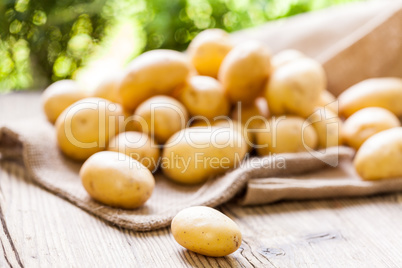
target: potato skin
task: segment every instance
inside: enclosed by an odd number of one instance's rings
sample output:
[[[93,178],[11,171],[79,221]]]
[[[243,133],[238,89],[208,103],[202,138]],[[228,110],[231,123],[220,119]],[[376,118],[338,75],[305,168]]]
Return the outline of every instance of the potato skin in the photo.
[[[357,153],[354,160],[354,166],[358,174],[365,180],[375,180],[393,178],[402,176],[402,132],[402,127],[397,127],[380,132],[372,136],[365,141],[360,148]]]
[[[193,39],[189,45],[188,52],[192,63],[199,74],[209,76],[216,78],[220,67],[222,62],[225,57],[233,47],[231,43],[229,38],[229,34],[223,30],[219,29],[208,29],[201,32]]]
[[[156,171],[159,161],[160,155],[160,151],[158,145],[153,141],[151,137],[144,133],[132,131],[128,131],[119,134],[111,139],[108,146],[107,151],[113,151],[123,153],[129,156],[138,161],[146,167],[152,172]]]
[[[357,111],[367,107],[381,107],[389,110],[397,116],[402,116],[402,78],[385,77],[387,78],[374,78],[365,80],[352,86],[339,95],[338,99],[339,101],[339,111],[341,115],[347,118]]]
[[[367,139],[375,134],[388,129],[401,126],[399,119],[392,113],[384,108],[376,107],[369,107],[358,111],[352,115],[345,121],[344,126],[342,130],[342,137],[345,143],[353,148],[357,150]]]
[[[276,69],[295,60],[306,57],[303,53],[297,50],[293,49],[288,49],[281,51],[273,56],[272,59],[272,63],[273,69]]]
[[[285,117],[273,118],[269,120],[267,125],[265,125],[265,131],[258,132],[256,135],[257,155],[262,156],[271,154],[286,153],[293,153],[306,151],[305,145],[312,149],[316,148],[318,144],[318,140],[316,132],[312,126],[306,121],[303,118],[294,116],[287,116]],[[304,130],[303,129],[303,124],[306,124]],[[304,137],[302,138],[302,132],[304,132]],[[303,143],[303,139],[304,138],[304,145]]]
[[[119,94],[124,108],[130,111],[134,111],[137,106],[144,101],[153,96],[163,94],[169,95],[177,87],[182,85],[185,81],[190,72],[191,67],[187,58],[184,54],[175,51],[159,49],[146,52],[139,56],[130,63],[124,75],[119,88]]]
[[[321,148],[325,148],[342,145],[342,137],[341,132],[343,125],[342,121],[331,109],[320,107],[311,115],[308,119],[311,123],[317,134],[318,142],[318,146]]]
[[[61,80],[52,84],[43,92],[42,99],[42,103],[45,114],[48,120],[53,124],[55,123],[57,119],[64,110],[72,104],[84,98],[88,97],[88,94],[83,90],[82,90],[76,82],[72,80]]]
[[[237,104],[234,108],[232,112],[232,116],[233,120],[239,121],[245,127],[250,129],[254,129],[259,128],[261,122],[269,118],[269,111],[266,99],[262,97],[258,97],[252,104],[248,105]]]
[[[116,76],[109,77],[102,81],[94,90],[91,95],[94,97],[103,98],[108,100],[112,102],[121,104],[121,99],[119,93],[119,89],[122,78],[121,76],[115,75]]]
[[[176,241],[182,246],[191,251],[204,255],[214,257],[220,257],[225,256],[234,252],[240,247],[242,240],[241,232],[237,224],[227,216],[215,209],[203,206],[194,206],[181,211],[173,218],[171,226],[172,233]]]
[[[185,85],[180,92],[179,99],[187,109],[192,116],[202,116],[207,118],[212,119],[217,116],[229,114],[230,105],[224,93],[221,83],[215,79],[211,77],[205,76],[191,76]]]
[[[267,85],[265,90],[265,94],[271,114],[276,115],[291,114],[300,116],[306,118],[313,113],[319,101],[321,92],[326,88],[326,77],[324,69],[318,62],[308,58],[302,58],[293,61],[280,67],[273,72]]]
[[[183,128],[185,128],[189,117],[186,108],[178,101],[170,97],[158,95],[151,98],[140,104],[133,115],[141,118],[141,122],[146,123],[138,125],[139,130],[151,136],[154,140],[160,144],[164,143],[175,133]]]
[[[232,103],[240,101],[244,104],[251,104],[261,93],[272,69],[270,61],[270,52],[264,45],[256,41],[248,41],[235,46],[227,55],[223,61],[219,70],[218,79],[222,84],[227,96]]]
[[[68,107],[58,118],[55,125],[58,145],[62,152],[71,159],[80,161],[85,160],[93,154],[106,149],[110,136],[113,136],[120,132],[119,125],[119,117],[124,117],[121,105],[112,103],[107,100],[99,98],[87,98],[79,101]]]
[[[83,165],[80,171],[80,175],[84,188],[92,198],[104,204],[115,207],[127,209],[134,209],[144,204],[150,197],[155,185],[155,181],[151,172],[144,166],[137,161],[124,154],[116,152],[105,151],[99,152],[91,156]]]
[[[241,133],[233,128],[225,128],[217,126],[211,127],[194,127],[184,129],[172,136],[166,143],[163,150],[161,167],[165,175],[174,181],[184,184],[196,184],[204,182],[211,177],[221,174],[237,165],[246,155],[248,147]]]

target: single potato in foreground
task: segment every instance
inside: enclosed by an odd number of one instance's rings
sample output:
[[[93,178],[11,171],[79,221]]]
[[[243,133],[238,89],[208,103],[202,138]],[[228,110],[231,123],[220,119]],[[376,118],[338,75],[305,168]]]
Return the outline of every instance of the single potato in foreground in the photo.
[[[397,177],[402,177],[402,133],[402,127],[397,127],[380,132],[372,136],[365,141],[360,148],[357,153],[354,160],[354,165],[357,172],[364,180],[372,180],[385,179]]]
[[[55,126],[58,144],[61,150],[64,154],[72,159],[81,161],[85,160],[93,154],[100,151],[105,150],[111,137],[119,133],[119,117],[124,118],[123,112],[121,106],[104,99],[98,98],[85,98],[71,105],[61,114],[56,122]]]
[[[384,108],[376,107],[369,107],[358,111],[352,115],[345,121],[344,126],[342,130],[342,137],[344,142],[355,149],[358,150],[360,147],[367,139],[375,134],[388,129],[401,126],[399,119],[392,113]]]
[[[87,97],[87,93],[79,87],[79,86],[75,81],[71,80],[61,80],[52,84],[43,92],[42,99],[43,108],[46,116],[49,121],[53,124],[64,110],[69,106],[74,103],[82,99]]]
[[[179,244],[187,249],[200,254],[213,257],[220,257],[225,256],[234,252],[240,247],[242,240],[242,236],[238,225],[228,217],[219,211],[212,208],[201,206],[196,206],[182,210],[173,218],[171,226],[172,233],[175,239]]]
[[[134,209],[144,204],[150,197],[154,188],[155,184],[154,178],[151,172],[139,162],[124,154],[116,152],[103,151],[95,154],[88,159],[83,165],[80,171],[80,175],[84,188],[92,198],[106,205],[127,209]]]
[[[348,117],[359,110],[368,107],[381,107],[389,110],[397,116],[402,116],[402,78],[384,77],[386,78],[378,78],[368,79],[358,83],[349,88],[339,95],[339,111],[341,115]]]

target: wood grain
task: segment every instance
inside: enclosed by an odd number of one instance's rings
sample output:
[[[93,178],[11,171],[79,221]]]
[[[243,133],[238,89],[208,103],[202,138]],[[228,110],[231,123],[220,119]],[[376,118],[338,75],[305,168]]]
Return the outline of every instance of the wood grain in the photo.
[[[233,254],[223,258],[209,258],[188,251],[180,247],[174,240],[168,228],[152,232],[138,233],[111,226],[31,183],[20,164],[8,162],[0,164],[1,210],[1,220],[0,237],[4,256],[0,258],[0,267],[92,267],[96,266],[119,267],[400,267],[402,263],[401,251],[402,247],[402,194],[397,194],[365,198],[296,202],[285,202],[272,205],[252,207],[241,207],[232,202],[219,208],[240,225],[244,238],[241,248]]]

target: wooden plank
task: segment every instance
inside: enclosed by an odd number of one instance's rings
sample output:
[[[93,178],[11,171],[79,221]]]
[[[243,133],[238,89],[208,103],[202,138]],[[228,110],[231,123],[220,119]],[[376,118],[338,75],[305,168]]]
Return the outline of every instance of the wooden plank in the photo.
[[[402,194],[395,194],[366,198],[324,200],[320,201],[284,202],[269,206],[250,207],[246,208],[230,204],[224,206],[223,211],[239,223],[243,232],[247,235],[246,240],[255,256],[267,258],[275,267],[401,267],[402,263],[402,202]]]
[[[46,267],[62,266],[77,267],[106,266],[177,267],[310,267],[359,267],[363,266],[378,267],[399,267],[402,263],[402,228],[400,223],[402,219],[402,194],[396,194],[368,198],[294,202],[284,202],[272,205],[253,207],[240,207],[233,203],[222,206],[221,210],[235,220],[241,227],[244,238],[241,248],[233,254],[224,258],[208,258],[188,251],[180,247],[174,240],[168,228],[152,232],[138,233],[108,225],[78,208],[30,183],[20,165],[12,163],[1,163],[0,185],[2,190],[1,206],[4,218],[3,229],[5,224],[17,255],[13,250],[9,239],[4,231],[0,233],[1,240],[6,252],[1,264],[7,266],[7,259],[13,267],[25,266]],[[16,256],[22,261],[20,265]]]

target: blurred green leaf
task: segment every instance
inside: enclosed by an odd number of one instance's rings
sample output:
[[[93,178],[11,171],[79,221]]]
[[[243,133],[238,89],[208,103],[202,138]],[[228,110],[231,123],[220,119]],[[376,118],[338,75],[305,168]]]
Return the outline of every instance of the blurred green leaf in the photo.
[[[21,0],[2,0],[0,6],[0,92],[32,88],[40,89],[57,80],[74,77],[84,80],[88,87],[94,86],[95,82],[88,81],[100,79],[101,68],[106,68],[104,72],[113,73],[120,69],[123,65],[143,51],[160,48],[180,50],[186,49],[190,41],[201,31],[207,28],[222,28],[229,32],[261,24],[268,21],[330,6],[359,0],[175,0],[168,1],[164,0],[43,0],[39,1]],[[113,66],[114,70],[108,70],[106,66]]]

